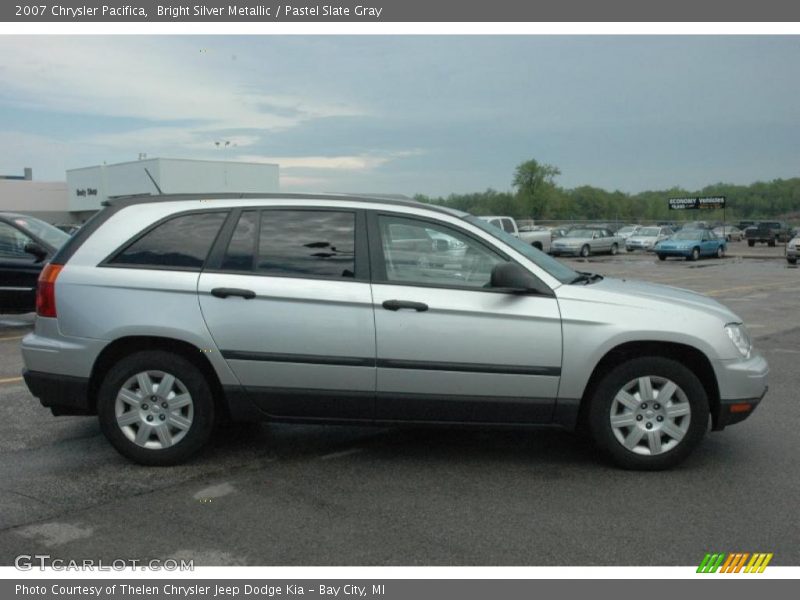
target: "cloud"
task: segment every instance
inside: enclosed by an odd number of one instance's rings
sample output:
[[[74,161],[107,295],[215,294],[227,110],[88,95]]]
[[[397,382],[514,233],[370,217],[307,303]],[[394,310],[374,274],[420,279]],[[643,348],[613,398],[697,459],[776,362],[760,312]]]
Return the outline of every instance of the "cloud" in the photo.
[[[279,164],[282,171],[295,169],[314,170],[340,170],[359,171],[372,170],[380,167],[391,161],[401,158],[417,155],[420,151],[401,151],[392,153],[370,155],[366,154],[358,155],[330,156],[280,156],[242,155],[236,156],[237,161]]]

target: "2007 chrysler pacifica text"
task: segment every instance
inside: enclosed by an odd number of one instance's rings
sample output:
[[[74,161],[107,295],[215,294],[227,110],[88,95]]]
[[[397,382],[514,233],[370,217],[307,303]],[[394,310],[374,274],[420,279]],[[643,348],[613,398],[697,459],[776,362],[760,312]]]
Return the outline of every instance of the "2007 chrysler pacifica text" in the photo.
[[[218,419],[379,424],[504,425],[556,425],[587,430],[606,455],[625,468],[662,469],[684,460],[712,424],[714,431],[748,417],[765,393],[768,365],[754,350],[741,319],[716,301],[689,291],[577,272],[478,218],[456,211],[409,201],[326,195],[168,196],[115,200],[72,237],[45,268],[38,283],[36,328],[22,342],[27,387],[55,414],[97,414],[104,434],[121,454],[143,464],[164,465],[187,460],[206,443]]]

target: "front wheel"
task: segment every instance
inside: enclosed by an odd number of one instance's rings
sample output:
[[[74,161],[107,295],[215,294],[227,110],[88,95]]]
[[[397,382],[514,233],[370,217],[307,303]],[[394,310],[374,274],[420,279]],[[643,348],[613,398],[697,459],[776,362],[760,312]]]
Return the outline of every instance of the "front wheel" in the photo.
[[[722,259],[723,258],[725,254],[725,250],[724,247],[721,246],[717,248],[716,256],[718,259]]]
[[[797,263],[797,258],[795,257],[787,257],[787,262],[792,265],[796,265]]]
[[[657,254],[659,262],[660,261],[665,261],[666,259],[666,255],[662,254],[658,253],[660,254]]]
[[[755,244],[755,240],[748,240],[747,242],[749,247],[754,247]]]
[[[699,248],[694,248],[691,252],[691,254],[686,258],[691,261],[696,261],[698,260],[700,256],[700,252]]]
[[[120,360],[105,376],[98,393],[98,415],[102,432],[120,454],[140,464],[159,466],[178,464],[185,461],[197,453],[210,438],[215,419],[214,402],[208,382],[198,368],[182,356],[163,351],[154,350],[134,353]]]
[[[590,249],[588,245],[584,245],[581,249],[580,252],[580,256],[584,258],[588,257],[590,253]]]
[[[626,469],[655,470],[670,468],[684,460],[701,440],[708,426],[709,412],[708,400],[704,387],[695,374],[682,364],[671,359],[659,357],[643,357],[631,359],[617,366],[602,379],[590,400],[589,413],[589,426],[594,442],[618,465]]]

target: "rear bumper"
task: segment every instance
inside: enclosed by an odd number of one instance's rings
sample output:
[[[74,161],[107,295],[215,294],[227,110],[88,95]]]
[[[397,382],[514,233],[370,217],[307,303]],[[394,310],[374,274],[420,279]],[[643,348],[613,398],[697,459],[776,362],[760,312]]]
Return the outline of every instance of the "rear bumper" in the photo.
[[[43,406],[50,408],[54,415],[88,415],[96,413],[89,402],[88,393],[89,380],[86,378],[40,372],[23,369],[22,375],[32,395],[38,398]]]

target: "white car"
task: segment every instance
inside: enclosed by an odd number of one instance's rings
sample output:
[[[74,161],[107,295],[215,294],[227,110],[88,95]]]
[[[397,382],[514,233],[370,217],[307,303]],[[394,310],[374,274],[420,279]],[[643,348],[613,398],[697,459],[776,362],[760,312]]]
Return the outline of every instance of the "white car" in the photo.
[[[636,225],[630,225],[620,228],[616,233],[616,235],[626,240],[640,230],[642,226]]]
[[[626,251],[631,252],[635,250],[639,250],[652,251],[656,244],[671,237],[674,233],[670,228],[654,226],[652,227],[642,227],[636,233],[625,240]]]
[[[786,257],[789,264],[795,265],[797,264],[798,252],[800,252],[800,235],[797,235],[788,242],[787,246]]]

